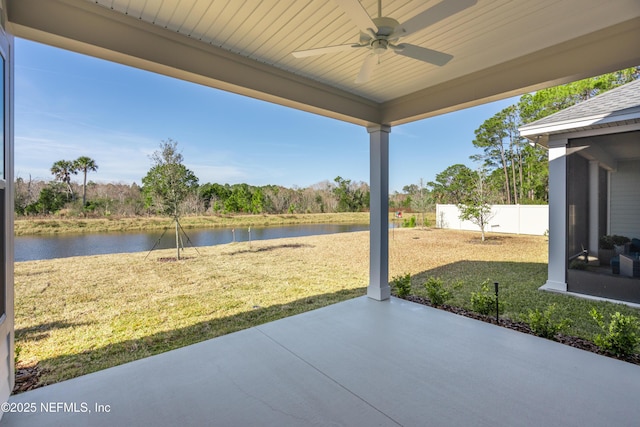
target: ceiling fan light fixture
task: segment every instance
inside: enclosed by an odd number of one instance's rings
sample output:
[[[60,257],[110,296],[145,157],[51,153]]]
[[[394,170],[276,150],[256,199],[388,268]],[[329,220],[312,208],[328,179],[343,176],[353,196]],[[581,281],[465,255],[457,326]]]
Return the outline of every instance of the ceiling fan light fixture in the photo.
[[[387,40],[381,39],[376,39],[371,42],[371,47],[373,52],[378,55],[383,54],[387,49],[389,44]]]
[[[443,66],[453,59],[453,55],[416,45],[405,43],[397,44],[400,38],[405,37],[422,30],[476,4],[478,0],[441,0],[436,4],[421,12],[401,24],[396,20],[387,16],[382,16],[382,0],[378,0],[378,17],[372,19],[359,0],[334,0],[352,22],[359,30],[359,42],[355,44],[344,44],[296,51],[291,54],[297,58],[301,58],[338,52],[349,51],[359,47],[371,51],[366,55],[359,73],[356,79],[356,83],[366,83],[370,79],[375,65],[380,63],[380,56],[389,50],[399,55],[438,66]]]

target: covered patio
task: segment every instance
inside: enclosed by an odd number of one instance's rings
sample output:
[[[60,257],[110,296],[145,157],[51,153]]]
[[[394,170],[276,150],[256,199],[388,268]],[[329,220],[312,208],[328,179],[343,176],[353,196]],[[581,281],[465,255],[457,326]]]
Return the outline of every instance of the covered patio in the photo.
[[[9,426],[84,425],[461,425],[638,425],[639,367],[429,308],[390,298],[388,271],[388,214],[389,136],[393,126],[640,64],[640,4],[635,0],[616,0],[615,5],[599,0],[503,0],[385,1],[283,0],[244,2],[216,0],[2,0],[0,46],[4,69],[5,175],[0,182],[4,211],[2,235],[3,274],[0,325],[0,399],[7,400],[14,381],[13,244],[13,37],[16,36],[362,126],[369,134],[371,178],[371,230],[367,296],[9,398],[11,403],[36,403],[35,413],[5,413],[0,424]],[[292,53],[328,48],[332,54],[297,58]],[[87,406],[91,413],[64,412],[75,404],[80,412]],[[404,26],[388,30],[395,20]]]
[[[6,413],[0,424],[4,426],[189,426],[329,426],[546,426],[636,426],[640,415],[637,397],[640,393],[640,370],[638,366],[396,298],[381,302],[362,297],[53,385],[11,397],[10,404],[36,404],[35,413]]]

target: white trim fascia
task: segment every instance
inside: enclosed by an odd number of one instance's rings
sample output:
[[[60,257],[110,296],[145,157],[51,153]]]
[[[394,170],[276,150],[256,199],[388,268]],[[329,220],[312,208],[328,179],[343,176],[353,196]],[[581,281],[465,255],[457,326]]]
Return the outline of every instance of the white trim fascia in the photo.
[[[565,144],[568,140],[573,139],[622,133],[640,130],[640,122],[631,124],[598,128],[579,130],[563,133],[556,133],[551,135],[547,134],[529,135],[527,138],[540,144],[548,148],[558,141],[564,141]],[[539,135],[539,139],[535,139],[538,137]]]
[[[526,125],[519,128],[520,135],[524,137],[539,135],[544,134],[561,133],[569,130],[588,127],[596,125],[604,125],[635,120],[640,120],[640,107],[636,107],[634,111],[622,114],[603,114],[571,120],[567,120],[553,123],[538,125]]]
[[[575,131],[562,134],[562,138],[572,139],[597,136],[604,135],[608,135],[633,131],[640,130],[640,122],[636,123],[623,125],[589,129]]]

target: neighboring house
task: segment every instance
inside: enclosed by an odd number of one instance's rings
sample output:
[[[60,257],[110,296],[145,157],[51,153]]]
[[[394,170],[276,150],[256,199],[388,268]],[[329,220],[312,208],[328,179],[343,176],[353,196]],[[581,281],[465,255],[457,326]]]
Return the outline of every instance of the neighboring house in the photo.
[[[542,289],[583,294],[640,303],[640,262],[629,253],[639,249],[627,246],[626,252],[609,261],[599,252],[599,239],[605,235],[619,235],[640,239],[640,79],[519,128],[520,133],[534,144],[540,144],[549,150],[549,252],[548,279]],[[579,257],[587,250],[591,266],[586,270],[570,269],[571,261]]]

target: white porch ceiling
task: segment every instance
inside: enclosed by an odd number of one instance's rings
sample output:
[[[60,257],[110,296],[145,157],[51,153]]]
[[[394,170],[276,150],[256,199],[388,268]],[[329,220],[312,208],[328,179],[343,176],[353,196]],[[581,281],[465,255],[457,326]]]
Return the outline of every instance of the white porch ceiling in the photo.
[[[291,56],[292,51],[357,42],[359,31],[335,0],[3,0],[10,31],[21,37],[95,56],[362,125],[377,124],[395,125],[577,79],[640,64],[640,2],[636,0],[479,0],[476,4],[407,37],[401,41],[454,55],[449,63],[440,67],[388,52],[382,55],[371,80],[364,85],[353,82],[368,51],[362,49],[300,59]],[[437,4],[440,0],[382,0],[382,15],[392,17],[402,23]],[[361,4],[372,18],[377,16],[377,0],[362,0]]]

